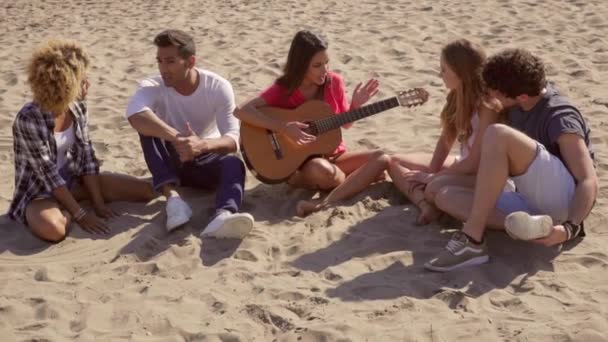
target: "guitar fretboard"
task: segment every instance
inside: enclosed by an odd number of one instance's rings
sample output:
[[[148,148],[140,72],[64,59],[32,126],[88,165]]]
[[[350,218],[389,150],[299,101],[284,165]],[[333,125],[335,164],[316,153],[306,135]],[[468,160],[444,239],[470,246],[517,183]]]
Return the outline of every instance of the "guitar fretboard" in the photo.
[[[376,102],[359,108],[348,112],[319,120],[314,122],[314,126],[316,126],[317,134],[321,134],[340,127],[344,125],[364,118],[401,105],[400,104],[396,96],[391,98]]]

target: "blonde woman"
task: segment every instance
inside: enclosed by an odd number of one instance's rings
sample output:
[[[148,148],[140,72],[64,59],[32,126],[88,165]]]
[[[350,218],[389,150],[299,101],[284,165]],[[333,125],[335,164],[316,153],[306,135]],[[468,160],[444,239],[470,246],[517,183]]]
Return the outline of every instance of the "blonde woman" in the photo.
[[[486,94],[481,75],[486,57],[481,47],[465,39],[458,39],[443,47],[440,59],[441,76],[448,91],[447,101],[441,113],[441,123],[442,131],[432,155],[418,154],[392,156],[389,174],[397,188],[409,198],[421,211],[416,223],[429,224],[441,214],[434,204],[435,195],[446,185],[458,185],[473,188],[480,157],[481,141],[485,131],[489,125],[497,122],[499,118],[500,104]],[[460,154],[455,156],[449,154],[456,140],[460,143]]]
[[[149,183],[128,176],[112,174],[99,174],[99,165],[88,132],[88,112],[84,101],[89,87],[86,74],[90,61],[85,51],[75,42],[52,39],[35,51],[27,67],[28,79],[34,101],[25,104],[16,116],[13,126],[15,173],[15,190],[9,213],[11,218],[27,225],[35,236],[47,241],[60,242],[66,235],[70,221],[75,221],[86,231],[97,234],[109,233],[108,225],[99,218],[109,218],[117,214],[105,203],[118,200],[131,201],[148,201],[155,196]],[[77,202],[85,199],[90,200],[94,211],[88,211]]]

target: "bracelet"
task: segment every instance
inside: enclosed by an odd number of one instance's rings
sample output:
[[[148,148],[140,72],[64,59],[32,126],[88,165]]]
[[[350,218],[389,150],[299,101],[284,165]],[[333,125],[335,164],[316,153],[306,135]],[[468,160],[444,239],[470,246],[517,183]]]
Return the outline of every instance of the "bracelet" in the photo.
[[[75,221],[80,221],[87,213],[81,206],[79,210],[74,216],[73,215]]]

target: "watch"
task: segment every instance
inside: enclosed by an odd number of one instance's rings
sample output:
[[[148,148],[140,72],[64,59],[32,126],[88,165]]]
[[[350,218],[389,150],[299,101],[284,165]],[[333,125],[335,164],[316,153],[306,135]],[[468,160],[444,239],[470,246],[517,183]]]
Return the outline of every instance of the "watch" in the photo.
[[[569,220],[568,220],[563,223],[563,225],[567,234],[567,240],[570,240],[574,238],[578,237],[582,230],[582,224],[576,224]]]

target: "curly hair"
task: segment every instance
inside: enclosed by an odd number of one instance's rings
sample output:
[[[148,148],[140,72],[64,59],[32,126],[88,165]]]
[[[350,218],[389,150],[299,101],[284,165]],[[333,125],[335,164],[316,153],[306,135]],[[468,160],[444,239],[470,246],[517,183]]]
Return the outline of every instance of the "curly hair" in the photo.
[[[536,96],[540,94],[542,90],[546,85],[545,68],[541,59],[525,49],[506,49],[489,58],[483,71],[483,78],[488,88],[495,90],[510,98],[514,98],[520,95]]]
[[[466,39],[459,39],[451,42],[444,46],[441,52],[442,57],[449,66],[461,81],[457,89],[451,90],[448,95],[443,109],[441,113],[441,124],[448,139],[452,141],[455,139],[462,141],[466,140],[472,134],[471,119],[472,116],[479,106],[484,104],[485,87],[481,75],[486,58],[484,50],[478,45]]]
[[[44,111],[59,113],[65,111],[72,102],[78,99],[81,91],[81,85],[86,76],[86,70],[90,63],[89,55],[75,42],[67,40],[48,40],[34,52],[27,67],[28,77],[28,82],[33,93],[33,100],[39,104]]]

